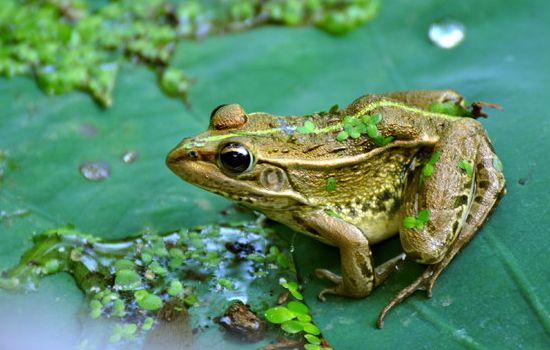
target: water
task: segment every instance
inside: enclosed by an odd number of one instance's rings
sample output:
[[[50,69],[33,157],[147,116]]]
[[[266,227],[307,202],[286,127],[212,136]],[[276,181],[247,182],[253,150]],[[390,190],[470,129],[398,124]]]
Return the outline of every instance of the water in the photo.
[[[459,22],[452,19],[447,18],[436,22],[432,24],[429,29],[428,35],[430,40],[436,45],[441,48],[448,49],[454,48],[458,45],[464,40],[466,28],[463,24]]]
[[[138,159],[139,155],[136,151],[128,151],[124,153],[121,158],[124,163],[131,163]]]
[[[83,162],[79,168],[80,172],[87,180],[92,181],[100,181],[110,176],[110,167],[108,163],[104,161],[95,161],[93,162]]]

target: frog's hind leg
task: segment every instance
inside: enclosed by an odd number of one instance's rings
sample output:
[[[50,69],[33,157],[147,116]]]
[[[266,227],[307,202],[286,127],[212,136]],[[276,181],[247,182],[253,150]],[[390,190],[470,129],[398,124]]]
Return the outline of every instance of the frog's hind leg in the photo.
[[[407,189],[403,211],[404,216],[416,216],[421,209],[429,209],[431,216],[423,228],[401,229],[400,235],[404,249],[410,257],[419,262],[430,264],[420,277],[394,297],[380,313],[377,324],[380,329],[383,325],[383,320],[388,311],[418,290],[426,290],[430,298],[435,280],[464,245],[469,242],[487,218],[490,212],[504,193],[504,178],[499,165],[500,164],[484,131],[478,123],[468,118],[457,122],[463,124],[451,130],[443,143],[437,145],[435,151],[440,153],[440,159],[436,164],[431,176],[422,178],[420,191],[413,185]],[[465,161],[472,166],[472,172],[461,169],[458,164]]]
[[[446,89],[448,90],[416,90],[392,92],[383,94],[381,96],[387,97],[404,103],[424,109],[429,109],[432,104],[437,103],[451,102],[464,108],[465,108],[464,97],[454,90]]]

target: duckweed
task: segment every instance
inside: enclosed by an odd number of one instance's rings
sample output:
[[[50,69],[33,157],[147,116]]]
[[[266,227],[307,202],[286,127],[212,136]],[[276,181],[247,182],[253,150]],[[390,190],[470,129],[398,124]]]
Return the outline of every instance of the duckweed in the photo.
[[[424,177],[428,177],[432,175],[434,168],[435,165],[440,158],[441,154],[442,153],[435,151],[437,152],[433,152],[430,158],[426,164],[424,166],[422,170],[422,174]]]
[[[321,334],[320,329],[312,323],[312,319],[309,313],[309,308],[303,303],[297,300],[293,300],[284,305],[272,307],[266,310],[264,315],[269,322],[280,326],[283,331],[289,334],[296,334],[301,333],[308,345],[316,346],[321,343],[321,339],[316,336]],[[291,282],[281,281],[280,285],[289,290],[297,290],[297,282]],[[301,293],[297,296],[301,297]],[[296,296],[291,293],[294,297]]]
[[[276,306],[278,307],[273,307],[267,310],[266,309],[265,315],[266,319],[270,322],[276,324],[281,324],[287,321],[291,320],[295,317],[294,313],[289,310],[288,308],[281,306]]]
[[[458,166],[461,169],[466,173],[468,177],[472,177],[473,175],[473,168],[471,164],[468,160],[462,159],[464,160],[459,161]]]
[[[303,337],[311,344],[318,345],[322,342],[321,341],[317,336],[311,334],[307,334]]]
[[[0,75],[8,76],[25,75],[34,77],[42,89],[49,94],[61,94],[77,89],[88,92],[100,105],[109,106],[113,103],[112,95],[119,70],[125,60],[149,66],[157,74],[160,87],[167,95],[180,97],[185,101],[192,80],[182,71],[169,65],[178,42],[183,39],[193,39],[212,34],[240,31],[267,24],[292,25],[314,25],[331,33],[342,33],[352,29],[370,19],[377,13],[379,2],[375,0],[322,0],[318,1],[240,0],[220,0],[205,2],[197,0],[191,0],[180,3],[167,0],[133,0],[111,1],[94,9],[88,8],[87,3],[80,0],[50,1],[3,0],[0,10]]]
[[[361,135],[365,134],[374,141],[375,144],[380,147],[388,144],[394,140],[394,136],[383,136],[379,131],[376,125],[383,119],[382,115],[379,112],[372,115],[365,115],[361,117],[345,116],[342,120],[342,126],[343,130],[337,133],[336,138],[337,141],[341,142],[349,138],[358,139]]]
[[[300,293],[298,284],[295,282],[293,282],[281,281],[280,284],[282,286],[288,290],[294,298],[295,298],[299,300],[303,300],[303,295]]]
[[[457,104],[452,101],[440,102],[431,104],[427,109],[432,112],[444,114],[452,116],[463,117],[472,117],[471,113],[461,105]]]
[[[90,318],[109,318],[119,322],[113,329],[112,341],[127,341],[142,337],[153,326],[158,310],[164,307],[186,307],[203,324],[210,321],[208,312],[212,312],[207,303],[203,304],[200,300],[227,300],[226,291],[233,296],[237,293],[246,293],[247,288],[254,288],[251,283],[266,275],[266,281],[276,281],[280,278],[293,276],[295,271],[287,250],[280,248],[276,243],[280,242],[271,229],[267,229],[254,222],[248,223],[233,223],[227,226],[204,226],[162,234],[148,233],[139,237],[121,241],[103,241],[93,236],[81,233],[71,226],[65,226],[46,231],[33,237],[34,246],[25,253],[18,265],[3,273],[0,282],[0,287],[18,290],[30,290],[37,287],[41,277],[60,271],[68,272],[73,275],[78,286],[85,292],[88,299],[85,308]],[[250,247],[237,262],[235,254],[226,248],[226,244],[239,242]],[[292,294],[300,296],[297,283],[285,281]],[[139,326],[134,332],[130,332],[134,327],[124,328],[125,324],[134,324]],[[296,321],[309,322],[303,316]],[[174,259],[179,259],[179,264],[173,264]],[[195,244],[200,239],[203,244]]]
[[[422,229],[427,222],[429,221],[430,215],[431,214],[429,210],[425,209],[418,212],[416,217],[409,216],[404,218],[402,222],[402,226],[405,228],[410,229],[414,228],[418,229]]]
[[[336,188],[336,179],[333,177],[328,177],[326,183],[326,190],[327,192],[331,192],[335,190]]]
[[[183,292],[183,284],[179,281],[172,281],[168,290],[168,294],[172,296],[177,296],[182,294]]]
[[[296,132],[306,134],[314,132],[316,130],[316,126],[315,125],[312,121],[308,120],[304,121],[303,125],[296,128]]]
[[[160,309],[162,307],[163,303],[162,299],[158,296],[154,294],[150,294],[147,290],[140,290],[135,293],[134,296],[139,307],[143,309],[152,311]]]
[[[154,319],[151,317],[146,317],[143,322],[141,328],[146,331],[147,331],[151,329],[154,323]]]
[[[123,269],[116,272],[115,282],[115,286],[116,286],[122,290],[132,290],[138,288],[141,284],[141,278],[139,274],[135,271],[126,269]]]

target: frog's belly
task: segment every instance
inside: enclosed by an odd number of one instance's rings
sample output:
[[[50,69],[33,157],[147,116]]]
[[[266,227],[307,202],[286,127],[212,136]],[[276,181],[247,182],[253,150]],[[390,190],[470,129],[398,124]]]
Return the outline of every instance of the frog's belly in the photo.
[[[376,220],[378,219],[364,220],[356,224],[362,231],[364,233],[370,244],[374,244],[387,239],[392,236],[399,232],[399,221],[397,215],[392,218],[382,219]]]

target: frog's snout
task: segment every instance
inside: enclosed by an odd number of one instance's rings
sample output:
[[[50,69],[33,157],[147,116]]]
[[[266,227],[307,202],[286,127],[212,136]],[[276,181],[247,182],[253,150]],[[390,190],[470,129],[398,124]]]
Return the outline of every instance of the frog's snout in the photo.
[[[195,161],[199,159],[199,155],[197,151],[193,149],[186,149],[183,147],[178,146],[171,150],[168,154],[166,158],[166,164],[172,171],[177,172],[178,167],[180,167],[183,163],[191,161]]]

